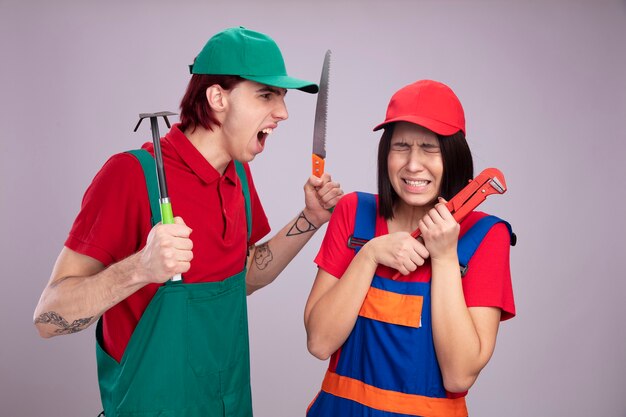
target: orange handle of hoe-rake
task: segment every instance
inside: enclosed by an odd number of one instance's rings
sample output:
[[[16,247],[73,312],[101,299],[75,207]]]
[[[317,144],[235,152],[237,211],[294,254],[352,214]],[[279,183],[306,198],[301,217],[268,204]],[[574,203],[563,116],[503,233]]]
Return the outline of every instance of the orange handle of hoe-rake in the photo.
[[[319,178],[323,175],[324,171],[324,166],[325,160],[316,154],[312,154],[312,174]]]
[[[445,204],[458,224],[472,211],[478,207],[485,200],[488,195],[497,194],[503,194],[507,189],[505,180],[501,171],[495,168],[487,168],[472,180],[466,186],[449,201]],[[421,236],[421,231],[417,229],[410,235],[415,238]],[[391,279],[396,280],[402,273],[396,272]]]

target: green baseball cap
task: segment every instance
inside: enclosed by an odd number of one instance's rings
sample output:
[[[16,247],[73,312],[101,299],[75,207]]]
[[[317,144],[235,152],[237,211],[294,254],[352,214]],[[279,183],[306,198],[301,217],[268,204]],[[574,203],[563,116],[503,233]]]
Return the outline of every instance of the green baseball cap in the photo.
[[[264,34],[241,27],[227,29],[214,35],[206,44],[189,68],[191,74],[229,75],[236,75],[255,82],[281,88],[296,89],[311,93],[317,93],[319,89],[317,84],[288,76],[281,52],[274,40]]]

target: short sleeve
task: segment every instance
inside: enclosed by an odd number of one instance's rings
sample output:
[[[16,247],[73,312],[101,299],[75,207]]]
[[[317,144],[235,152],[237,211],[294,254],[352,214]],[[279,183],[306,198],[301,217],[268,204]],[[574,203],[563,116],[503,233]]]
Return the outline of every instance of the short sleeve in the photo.
[[[502,223],[496,223],[486,235],[468,264],[468,270],[462,282],[467,307],[496,307],[502,310],[501,321],[511,318],[516,315],[510,269],[510,235],[507,227]]]
[[[145,239],[151,228],[149,198],[142,169],[138,160],[130,154],[122,153],[111,157],[96,175],[84,195],[80,209],[64,245],[70,249],[98,260],[106,265],[119,261],[141,249],[145,244]]]
[[[348,237],[352,234],[354,228],[356,208],[358,201],[358,197],[356,193],[350,193],[341,198],[334,210],[330,220],[318,254],[315,259],[315,263],[321,268],[335,277],[340,278],[348,267],[354,256],[354,250],[347,246]]]

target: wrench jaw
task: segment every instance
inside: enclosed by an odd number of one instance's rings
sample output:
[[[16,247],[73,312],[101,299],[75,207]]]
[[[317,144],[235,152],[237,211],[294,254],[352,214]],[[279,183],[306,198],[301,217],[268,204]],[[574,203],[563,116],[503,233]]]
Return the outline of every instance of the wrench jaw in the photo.
[[[506,190],[506,186],[501,183],[496,176],[490,182],[489,184],[500,194],[503,194]]]
[[[487,196],[494,194],[503,194],[507,190],[505,181],[502,172],[495,168],[487,168],[480,173],[475,179],[470,181],[466,187],[448,202],[447,206],[453,215],[456,221],[460,223],[466,216],[485,200]]]
[[[501,171],[496,168],[488,168],[481,172],[481,176],[483,174],[491,181],[496,183],[491,185],[497,190],[497,193],[502,194],[506,192],[507,188],[504,176]]]

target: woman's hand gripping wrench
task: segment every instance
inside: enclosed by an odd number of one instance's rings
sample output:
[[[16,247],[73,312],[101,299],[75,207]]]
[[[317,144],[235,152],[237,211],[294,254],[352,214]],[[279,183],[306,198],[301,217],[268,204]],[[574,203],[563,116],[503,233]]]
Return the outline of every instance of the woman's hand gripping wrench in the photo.
[[[506,193],[507,189],[504,177],[501,171],[495,168],[487,168],[472,180],[445,205],[453,216],[455,220],[459,223],[472,211],[478,207],[485,200],[487,196],[494,194],[501,194]],[[419,237],[421,233],[417,228],[411,235],[415,238]],[[401,274],[397,271],[391,279],[396,280]]]

